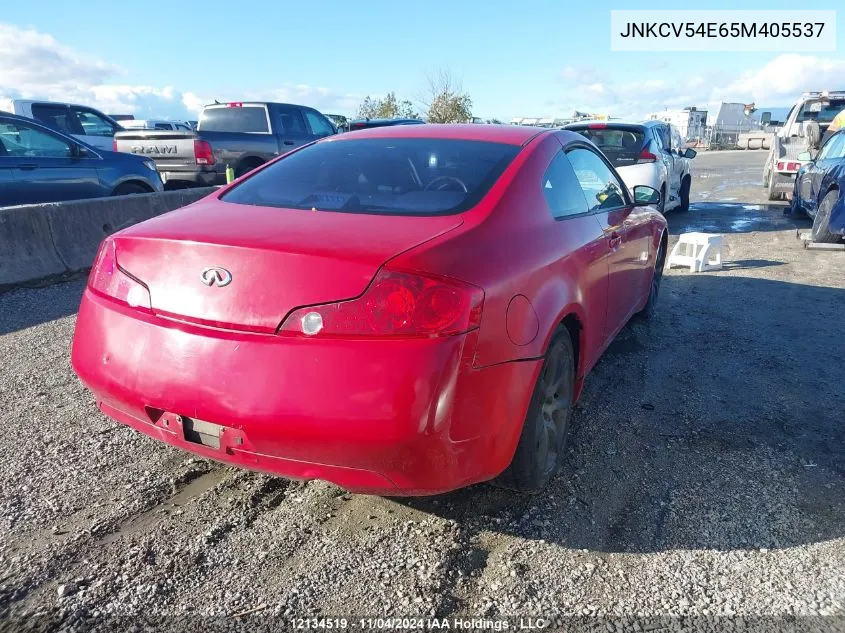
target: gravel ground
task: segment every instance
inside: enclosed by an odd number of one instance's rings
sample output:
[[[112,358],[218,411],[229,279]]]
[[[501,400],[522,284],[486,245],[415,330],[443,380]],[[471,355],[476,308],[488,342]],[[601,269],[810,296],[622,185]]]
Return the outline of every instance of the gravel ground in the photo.
[[[845,630],[845,430],[842,413],[845,338],[833,336],[845,310],[845,253],[805,251],[793,234],[809,222],[782,215],[783,204],[766,204],[760,182],[764,152],[699,154],[690,214],[669,214],[673,236],[688,229],[725,233],[725,270],[693,275],[681,269],[667,271],[655,322],[626,328],[590,376],[575,418],[567,465],[541,496],[520,496],[482,485],[443,496],[402,501],[349,494],[325,482],[298,483],[233,469],[167,447],[102,417],[70,369],[68,356],[82,280],[0,294],[0,630],[112,630],[150,620],[169,630],[268,630],[295,623],[291,618],[407,616],[474,619],[474,627],[492,629],[499,618],[510,616],[510,628],[539,624],[532,617],[585,630],[646,630],[644,617],[672,630]]]

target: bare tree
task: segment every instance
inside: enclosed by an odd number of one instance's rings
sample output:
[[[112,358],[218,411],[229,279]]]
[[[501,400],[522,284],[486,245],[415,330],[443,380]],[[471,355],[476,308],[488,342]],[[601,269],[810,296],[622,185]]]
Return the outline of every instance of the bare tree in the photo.
[[[419,100],[426,113],[426,118],[429,123],[460,123],[472,121],[472,100],[468,94],[464,92],[461,82],[453,77],[450,71],[446,69],[440,69],[435,73],[427,75],[427,85]]]

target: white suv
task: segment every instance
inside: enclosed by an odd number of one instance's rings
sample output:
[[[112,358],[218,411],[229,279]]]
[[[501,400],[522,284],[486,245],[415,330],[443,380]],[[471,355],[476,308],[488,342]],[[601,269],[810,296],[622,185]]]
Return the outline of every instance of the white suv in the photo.
[[[696,154],[695,150],[683,148],[681,136],[672,125],[659,121],[649,121],[642,123],[609,122],[579,122],[566,125],[562,129],[576,132],[586,137],[599,148],[616,170],[630,190],[639,185],[646,185],[661,192],[661,200],[658,206],[661,213],[674,209],[686,212],[689,208],[691,181],[691,160]]]

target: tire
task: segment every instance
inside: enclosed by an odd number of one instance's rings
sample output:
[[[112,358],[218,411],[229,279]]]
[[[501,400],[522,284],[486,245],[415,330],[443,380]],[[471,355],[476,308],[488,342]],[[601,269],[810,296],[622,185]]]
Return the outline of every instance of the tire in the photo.
[[[140,184],[131,182],[129,183],[124,183],[120,185],[112,192],[112,196],[119,196],[136,194],[151,193],[150,189]]]
[[[510,465],[493,482],[496,486],[521,492],[536,493],[541,491],[558,471],[566,448],[573,403],[575,367],[573,347],[569,331],[564,327],[559,327],[552,339],[545,355],[542,368],[536,382],[518,445]]]
[[[768,189],[768,199],[771,201],[778,200],[781,194],[776,190],[776,186],[778,179],[776,173],[772,169],[769,174]]]
[[[643,322],[651,321],[654,317],[665,265],[666,258],[667,242],[662,238],[659,246],[652,277],[647,301],[643,309],[635,314],[636,320]]]
[[[806,130],[808,145],[808,149],[818,149],[821,138],[821,133],[819,125],[816,121],[810,121],[807,125]]]
[[[691,178],[690,176],[686,176],[682,181],[680,192],[680,204],[678,208],[681,212],[689,212],[690,200]]]
[[[666,214],[665,213],[666,195],[666,187],[665,182],[661,187],[660,191],[660,195],[661,199],[657,207],[658,212],[662,215]]]
[[[838,243],[842,238],[842,236],[829,232],[829,225],[832,210],[839,198],[839,191],[835,190],[831,190],[826,194],[815,215],[811,232],[812,241],[820,243]]]
[[[238,166],[235,171],[235,178],[239,178],[245,174],[262,165],[264,163],[256,160],[251,160],[239,165]]]

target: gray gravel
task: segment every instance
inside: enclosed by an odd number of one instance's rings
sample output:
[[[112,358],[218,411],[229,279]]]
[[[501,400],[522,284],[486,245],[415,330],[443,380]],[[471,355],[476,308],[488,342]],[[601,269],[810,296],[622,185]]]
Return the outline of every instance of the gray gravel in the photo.
[[[674,235],[686,229],[724,232],[726,269],[694,276],[680,269],[667,272],[655,323],[627,327],[591,375],[576,415],[566,467],[545,494],[526,498],[483,485],[435,498],[398,500],[352,495],[323,482],[297,483],[230,468],[174,450],[103,418],[72,372],[67,358],[83,279],[0,295],[0,629],[81,630],[90,624],[105,632],[155,617],[163,629],[207,629],[260,630],[300,616],[407,616],[461,618],[538,617],[568,625],[592,631],[643,630],[643,618],[664,617],[667,630],[845,630],[845,428],[843,424],[845,345],[841,326],[845,305],[845,254],[806,252],[794,236],[795,227],[809,225],[766,203],[759,182],[764,152],[699,154],[691,213],[669,217]]]

